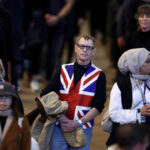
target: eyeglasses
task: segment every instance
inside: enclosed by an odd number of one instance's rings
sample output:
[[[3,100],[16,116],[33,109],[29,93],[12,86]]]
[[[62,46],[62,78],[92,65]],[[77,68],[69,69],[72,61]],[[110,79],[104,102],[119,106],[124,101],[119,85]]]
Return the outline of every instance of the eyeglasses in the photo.
[[[89,51],[93,49],[94,49],[94,47],[86,45],[81,44],[77,44],[78,47],[83,50],[85,47],[87,51]]]

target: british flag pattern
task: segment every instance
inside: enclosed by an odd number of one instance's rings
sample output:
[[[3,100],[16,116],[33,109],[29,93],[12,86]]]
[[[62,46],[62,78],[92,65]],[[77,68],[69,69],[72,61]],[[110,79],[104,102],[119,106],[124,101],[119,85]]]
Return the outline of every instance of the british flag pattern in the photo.
[[[96,65],[91,64],[91,66],[89,67],[76,86],[74,86],[74,81],[73,83],[74,77],[74,63],[70,63],[72,64],[62,65],[62,66],[60,78],[60,99],[68,102],[69,106],[68,110],[66,114],[68,118],[75,120],[77,120],[81,118],[90,110],[91,110],[91,103],[93,98],[95,94],[96,88],[96,83],[101,71],[103,71],[95,66]],[[90,121],[83,125],[83,127],[84,129],[92,127],[94,124],[94,120]]]

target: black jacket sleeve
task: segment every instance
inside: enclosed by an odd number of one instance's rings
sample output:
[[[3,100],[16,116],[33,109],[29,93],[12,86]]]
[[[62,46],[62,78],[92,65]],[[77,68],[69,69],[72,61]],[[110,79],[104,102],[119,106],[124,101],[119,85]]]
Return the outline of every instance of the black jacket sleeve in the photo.
[[[54,74],[52,77],[52,78],[46,87],[46,88],[43,89],[40,95],[41,96],[43,96],[49,93],[50,92],[54,91],[55,92],[58,94],[59,94],[60,86],[60,78],[61,68],[59,68]]]
[[[104,105],[106,101],[106,78],[104,72],[101,72],[98,79],[96,87],[96,92],[92,102],[91,107],[94,107],[101,113],[104,107]]]

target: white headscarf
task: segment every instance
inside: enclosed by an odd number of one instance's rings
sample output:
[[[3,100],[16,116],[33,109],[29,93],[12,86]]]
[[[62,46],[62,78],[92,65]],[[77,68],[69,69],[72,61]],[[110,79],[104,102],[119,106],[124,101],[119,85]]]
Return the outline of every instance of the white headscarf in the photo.
[[[144,80],[146,81],[149,86],[150,84],[150,75],[140,75],[139,72],[140,67],[144,64],[147,58],[150,53],[147,49],[143,48],[134,48],[136,49],[131,49],[123,53],[119,59],[118,63],[118,67],[121,73],[125,75],[126,74],[129,72],[131,73],[133,78],[136,79],[141,80],[139,79]]]

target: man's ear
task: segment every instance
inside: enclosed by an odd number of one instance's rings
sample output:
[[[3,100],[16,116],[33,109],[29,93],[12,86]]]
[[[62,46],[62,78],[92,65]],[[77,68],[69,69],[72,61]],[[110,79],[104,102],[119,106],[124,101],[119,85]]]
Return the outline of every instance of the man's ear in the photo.
[[[74,47],[74,51],[77,52],[77,45],[75,43]]]
[[[95,48],[91,51],[93,51],[92,54],[93,55],[95,55],[96,51],[96,48]]]

